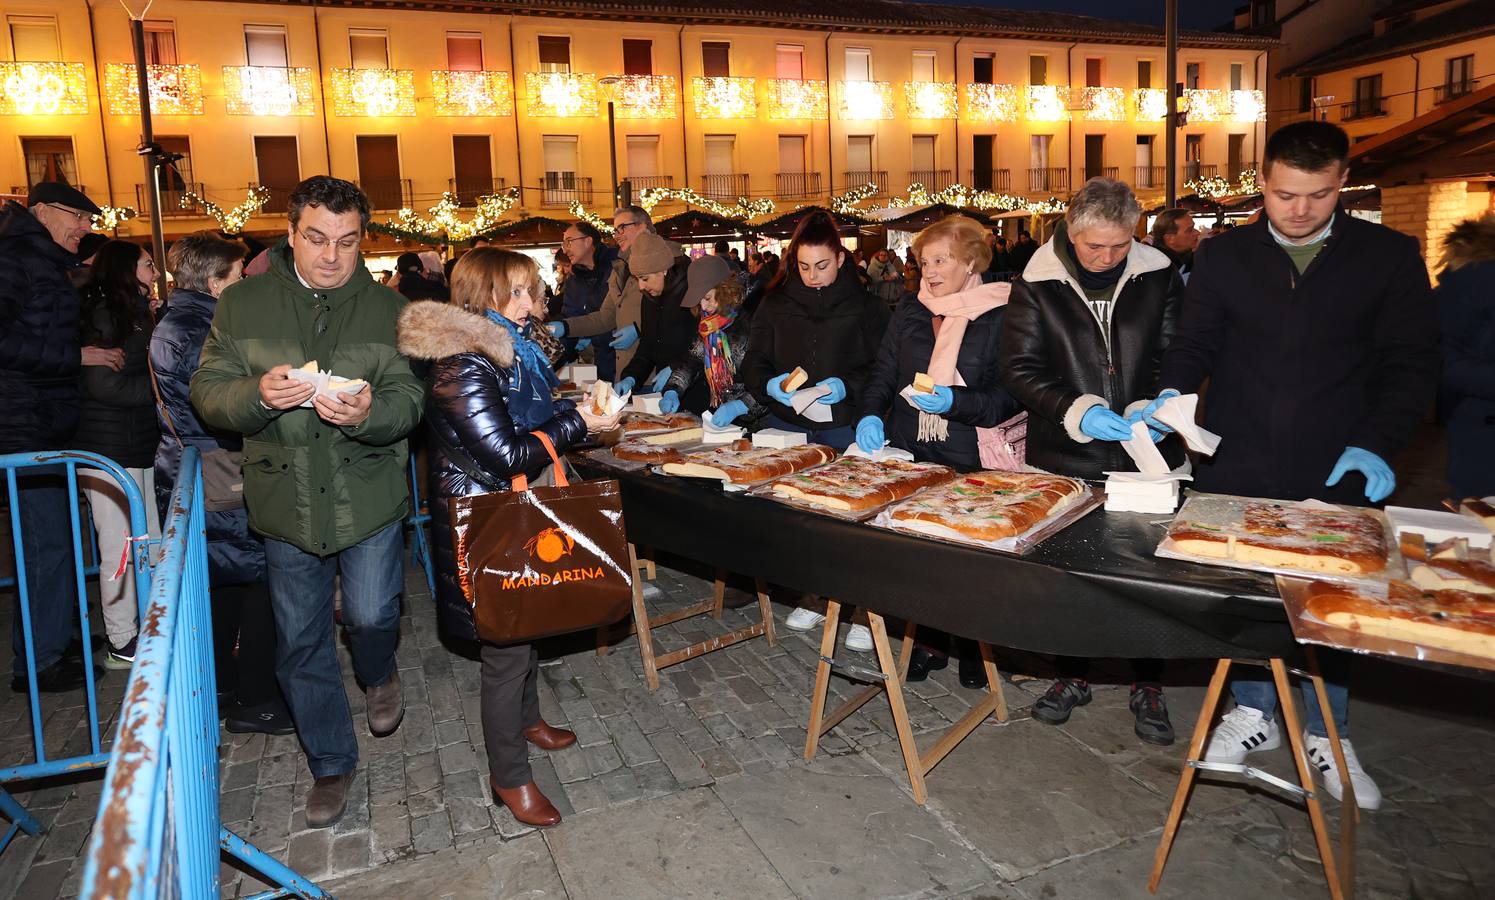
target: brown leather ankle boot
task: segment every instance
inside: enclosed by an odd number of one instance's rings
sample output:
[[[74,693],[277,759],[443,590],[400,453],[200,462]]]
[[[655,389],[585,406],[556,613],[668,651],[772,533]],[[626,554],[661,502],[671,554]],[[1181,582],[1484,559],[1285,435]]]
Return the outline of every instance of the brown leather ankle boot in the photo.
[[[574,733],[568,730],[552,726],[541,720],[535,724],[523,730],[523,735],[528,741],[547,751],[555,751],[572,745],[577,741]]]
[[[524,824],[540,827],[552,826],[560,823],[562,816],[532,781],[521,787],[510,789],[500,788],[490,775],[490,786],[499,801],[509,808],[516,820]]]

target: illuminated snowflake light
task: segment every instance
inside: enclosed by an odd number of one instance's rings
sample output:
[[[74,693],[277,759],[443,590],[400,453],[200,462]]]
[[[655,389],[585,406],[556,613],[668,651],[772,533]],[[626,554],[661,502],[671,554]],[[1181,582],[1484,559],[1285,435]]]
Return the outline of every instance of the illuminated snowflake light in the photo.
[[[152,113],[156,115],[202,115],[204,111],[200,68],[195,65],[149,65],[147,69],[148,88]],[[140,108],[136,69],[133,64],[112,63],[105,66],[105,92],[109,114],[114,115],[139,115]]]
[[[1266,114],[1264,93],[1259,90],[1234,90],[1229,92],[1227,99],[1228,113],[1232,121],[1244,123],[1265,122]]]
[[[1069,112],[1066,105],[1067,92],[1064,88],[1054,85],[1029,85],[1027,89],[1027,104],[1026,119],[1032,122],[1060,122],[1069,120]]]
[[[1081,104],[1084,110],[1084,120],[1099,122],[1120,122],[1126,120],[1126,96],[1123,89],[1111,87],[1086,87],[1081,90]]]
[[[932,82],[905,82],[904,87],[905,100],[909,118],[924,120],[953,119],[958,115],[958,96],[954,83]]]
[[[415,116],[416,112],[413,72],[408,70],[335,68],[330,70],[330,106],[334,115],[342,117],[353,116],[385,117],[390,116]]]
[[[1018,88],[1010,84],[989,84],[973,83],[963,85],[967,120],[975,122],[1014,122],[1019,119],[1022,107]]]
[[[840,104],[841,118],[855,121],[892,120],[895,116],[892,88],[891,83],[870,81],[839,81],[841,95]]]
[[[42,62],[0,62],[0,115],[83,115],[88,113],[86,70],[82,63]]]
[[[1184,101],[1190,123],[1207,122],[1220,122],[1223,118],[1224,98],[1221,91],[1210,89],[1185,89],[1184,94]]]
[[[698,76],[693,79],[692,88],[696,117],[704,119],[746,119],[755,118],[757,114],[755,79],[743,77],[710,77]]]
[[[513,111],[513,94],[509,73],[499,71],[457,71],[433,70],[431,74],[433,102],[436,116],[510,116]]]
[[[1160,122],[1166,120],[1167,114],[1167,93],[1164,89],[1156,88],[1138,88],[1133,90],[1133,101],[1136,122]]]
[[[676,80],[673,76],[637,75],[620,76],[614,92],[615,112],[618,119],[674,119],[678,117],[677,109],[678,97]]]
[[[529,115],[539,117],[594,117],[598,110],[598,86],[594,74],[558,73],[531,73],[526,76],[526,107]]]
[[[767,82],[769,105],[769,118],[776,120],[793,120],[822,119],[826,117],[828,109],[827,91],[824,82],[793,79],[772,79]]]
[[[224,66],[223,74],[226,112],[231,115],[294,116],[309,116],[314,114],[314,83],[311,69],[303,67]]]

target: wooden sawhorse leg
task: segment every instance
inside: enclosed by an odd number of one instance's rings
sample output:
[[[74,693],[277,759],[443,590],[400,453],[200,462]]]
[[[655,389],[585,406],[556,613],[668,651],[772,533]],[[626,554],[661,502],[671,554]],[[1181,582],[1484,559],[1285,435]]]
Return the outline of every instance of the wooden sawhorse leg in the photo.
[[[979,643],[988,680],[987,694],[960,720],[952,725],[924,755],[920,755],[910,725],[902,689],[914,642],[915,623],[907,622],[898,657],[894,658],[883,617],[868,610],[867,614],[879,665],[877,670],[837,662],[834,656],[841,604],[833,599],[827,599],[826,621],[823,626],[819,658],[807,732],[805,760],[812,760],[821,737],[881,692],[886,693],[915,802],[922,805],[927,801],[926,775],[989,716],[994,714],[999,721],[1007,721],[1007,710],[992,649],[987,643]],[[858,678],[873,683],[828,715],[825,710],[832,668],[838,668]]]
[[[636,606],[640,596],[641,586],[639,582],[643,580],[654,581],[657,577],[657,569],[651,548],[637,548],[630,542],[629,549],[631,570],[634,582]],[[596,633],[596,656],[602,657],[608,654],[616,622],[598,627]],[[630,620],[623,638],[637,630]],[[718,594],[722,593],[723,587],[719,579],[716,587]],[[720,618],[719,609],[715,617]]]
[[[1198,771],[1232,773],[1269,783],[1304,800],[1332,900],[1343,900],[1353,897],[1354,830],[1359,816],[1338,736],[1312,648],[1307,647],[1311,678],[1327,727],[1343,790],[1344,806],[1340,836],[1340,861],[1336,861],[1304,747],[1300,720],[1286,665],[1281,658],[1268,661],[1278,697],[1281,716],[1280,728],[1286,732],[1298,775],[1297,786],[1245,764],[1208,763],[1202,760],[1205,744],[1233,659],[1220,659],[1209,685],[1156,853],[1148,887],[1150,892],[1156,892]]]

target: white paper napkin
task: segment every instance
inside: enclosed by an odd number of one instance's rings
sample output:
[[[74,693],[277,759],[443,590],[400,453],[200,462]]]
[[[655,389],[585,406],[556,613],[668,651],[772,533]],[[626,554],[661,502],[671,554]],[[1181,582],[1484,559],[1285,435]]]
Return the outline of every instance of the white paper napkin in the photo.
[[[791,406],[797,414],[801,415],[813,422],[830,422],[832,417],[831,405],[816,402],[821,398],[831,394],[832,388],[828,385],[817,385],[801,389],[791,395]]]
[[[1168,475],[1170,468],[1151,439],[1150,431],[1145,422],[1139,420],[1131,425],[1132,438],[1121,443],[1123,448],[1143,475]]]
[[[1197,393],[1168,397],[1153,415],[1157,421],[1170,427],[1183,439],[1188,447],[1196,452],[1212,456],[1220,443],[1221,437],[1197,425],[1195,421],[1198,399]]]
[[[914,457],[911,452],[895,447],[885,442],[883,447],[873,453],[866,453],[857,443],[853,443],[844,451],[843,456],[866,458],[873,461],[898,460],[909,462],[914,462]]]
[[[708,410],[702,415],[703,435],[705,443],[727,443],[744,437],[746,433],[745,428],[733,425],[717,426],[712,419],[712,411]]]
[[[312,374],[296,367],[287,373],[290,379],[308,383],[315,387],[317,394],[336,398],[337,394],[355,395],[368,388],[368,383],[361,380],[352,389],[345,386],[350,379],[343,379],[338,383],[333,383],[332,378],[338,377],[327,371],[319,371]],[[302,403],[300,407],[311,408],[315,395]]]

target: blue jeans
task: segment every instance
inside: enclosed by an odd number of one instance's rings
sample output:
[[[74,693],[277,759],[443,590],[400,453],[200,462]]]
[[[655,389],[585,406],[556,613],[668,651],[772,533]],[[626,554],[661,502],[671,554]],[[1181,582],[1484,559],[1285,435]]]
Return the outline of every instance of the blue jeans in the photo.
[[[19,513],[35,662],[38,672],[58,662],[71,640],[77,607],[75,566],[83,564],[73,558],[68,493],[65,466],[49,466],[16,471]],[[19,590],[17,588],[12,627],[14,673],[24,676],[27,670]]]
[[[326,558],[310,554],[289,543],[267,539],[265,546],[277,639],[277,675],[315,778],[352,772],[358,760],[358,747],[336,651],[333,606],[335,575],[342,574],[342,618],[348,637],[355,675],[365,687],[381,685],[395,674],[403,573],[403,523],[395,522],[354,546]]]
[[[764,420],[764,427],[806,434],[809,442],[829,446],[838,451],[844,451],[855,439],[855,427],[851,425],[814,430],[784,420],[773,414],[769,414]]]
[[[1230,686],[1236,702],[1240,705],[1261,711],[1267,719],[1274,719],[1277,710],[1278,700],[1274,683],[1269,677],[1232,679]],[[1305,726],[1310,734],[1317,737],[1327,737],[1327,728],[1311,680],[1304,678],[1299,682],[1305,714]],[[1347,711],[1348,697],[1348,688],[1341,683],[1327,679],[1323,682],[1339,738],[1344,739],[1348,737]]]

